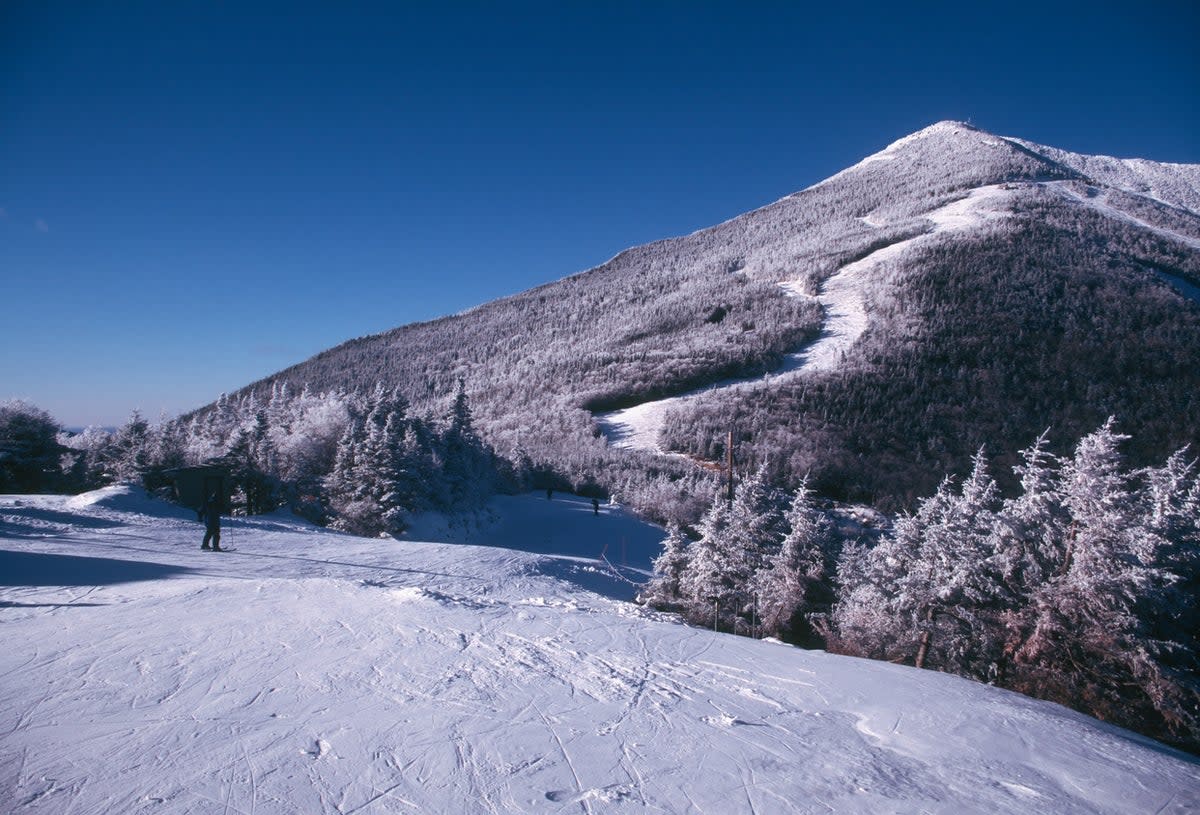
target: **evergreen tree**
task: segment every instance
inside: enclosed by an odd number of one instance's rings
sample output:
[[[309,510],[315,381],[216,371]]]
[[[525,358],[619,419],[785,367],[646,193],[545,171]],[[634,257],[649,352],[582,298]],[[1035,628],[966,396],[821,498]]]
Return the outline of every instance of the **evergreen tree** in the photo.
[[[379,482],[378,500],[382,532],[386,534],[399,534],[405,527],[405,516],[415,508],[414,497],[411,493],[412,479],[403,453],[404,421],[398,410],[391,410],[383,430],[382,443],[369,453],[376,459]]]
[[[828,521],[812,504],[812,494],[802,482],[784,519],[789,530],[778,551],[770,559],[758,580],[759,603],[762,633],[766,636],[779,636],[808,645],[821,645],[808,619],[814,615],[827,613],[833,599],[831,588],[834,564],[832,536]]]
[[[765,566],[766,559],[777,552],[787,530],[787,523],[784,516],[785,499],[779,491],[771,487],[767,481],[767,467],[763,464],[751,478],[745,479],[737,486],[731,508],[729,534],[738,554],[744,561],[747,574],[754,575]]]
[[[238,429],[233,436],[229,450],[218,460],[228,469],[234,485],[233,502],[249,515],[270,511],[277,506],[279,483],[277,479],[265,471],[257,464],[256,447],[257,431],[254,424]]]
[[[1065,567],[1065,536],[1069,523],[1068,515],[1062,503],[1056,458],[1048,452],[1048,431],[1041,434],[1031,446],[1020,452],[1022,463],[1013,468],[1021,486],[1020,494],[1004,503],[997,530],[999,548],[997,562],[1012,596],[1027,599],[1040,586]]]
[[[974,458],[972,471],[958,495],[951,493],[948,482],[917,512],[917,548],[911,569],[900,580],[895,610],[912,623],[918,642],[914,663],[921,668],[930,656],[936,667],[982,678],[991,677],[1002,647],[996,622],[1007,601],[996,558],[998,545],[996,515],[999,491],[987,471],[987,461],[981,449]]]
[[[112,443],[112,433],[97,427],[89,427],[75,435],[60,434],[59,441],[71,451],[65,457],[69,470],[68,477],[71,489],[81,491],[99,488],[109,481],[107,474],[108,451]]]
[[[359,455],[359,428],[357,422],[351,420],[346,426],[337,446],[333,468],[323,481],[327,499],[335,517],[332,524],[335,528],[344,529],[343,522],[346,512],[354,503],[357,497],[357,484],[355,478]]]
[[[148,424],[139,411],[134,410],[126,423],[114,434],[111,445],[107,451],[108,459],[106,468],[111,480],[116,482],[141,483],[144,475],[150,465],[151,443],[151,432]]]
[[[933,496],[920,502],[916,514],[899,517],[892,533],[863,558],[861,575],[839,574],[846,582],[835,616],[842,638],[866,644],[869,653],[881,647],[879,656],[911,658],[919,668],[927,665],[980,678],[994,677],[1003,648],[1000,619],[1010,600],[1002,577],[997,530],[998,490],[987,472],[987,462],[981,449],[974,458],[973,469],[958,495],[947,478]]]
[[[476,434],[472,420],[472,415],[464,381],[460,379],[455,397],[447,418],[447,423],[441,439],[441,446],[443,454],[443,474],[450,510],[469,510],[478,508],[494,490],[493,476],[495,469],[492,464],[490,452]]]
[[[663,550],[653,562],[653,575],[638,601],[657,608],[670,609],[679,607],[681,599],[681,583],[689,563],[688,540],[677,523],[671,522],[667,528],[667,535],[662,544]]]
[[[152,448],[150,452],[150,459],[154,467],[163,470],[185,466],[185,445],[186,441],[183,425],[177,421],[170,420],[163,414],[157,429],[153,436]]]
[[[1186,457],[1186,449],[1174,453],[1162,467],[1145,469],[1141,474],[1145,485],[1140,494],[1145,526],[1158,540],[1156,565],[1161,569],[1160,589],[1156,593],[1140,598],[1139,607],[1146,633],[1146,648],[1154,663],[1141,671],[1150,701],[1175,734],[1190,733],[1195,741],[1200,742],[1200,499],[1200,479],[1197,475],[1197,461]]]
[[[60,458],[64,449],[57,439],[60,428],[48,412],[20,400],[0,403],[0,493],[14,493],[37,492],[56,488],[61,473]]]
[[[1061,469],[1060,500],[1069,518],[1061,570],[1031,595],[1029,607],[1017,620],[1018,641],[1012,648],[1016,661],[1015,687],[1085,709],[1098,716],[1124,722],[1134,718],[1177,735],[1190,732],[1193,739],[1200,739],[1195,706],[1200,699],[1194,678],[1194,636],[1183,636],[1181,642],[1164,639],[1163,602],[1173,595],[1172,587],[1188,579],[1171,560],[1170,533],[1155,525],[1170,516],[1171,492],[1179,494],[1179,461],[1151,477],[1148,489],[1135,490],[1130,474],[1124,471],[1120,444],[1129,437],[1116,432],[1113,419],[1083,439]],[[1182,673],[1163,659],[1171,653],[1180,658],[1173,665],[1186,667]]]
[[[249,460],[261,473],[277,473],[277,466],[275,446],[270,433],[270,427],[267,408],[260,408],[255,412],[248,436],[249,449],[248,450]]]
[[[917,534],[913,517],[905,515],[899,518],[891,535],[884,538],[873,548],[860,541],[850,541],[842,547],[837,566],[837,597],[832,611],[833,639],[831,644],[837,652],[867,657],[887,659],[908,658],[913,652],[910,628],[894,609],[899,581],[910,564],[916,547],[911,541]]]
[[[680,580],[680,591],[689,619],[702,624],[718,624],[721,614],[728,615],[740,606],[746,588],[736,580],[734,566],[729,555],[730,546],[728,534],[730,511],[728,504],[721,496],[717,496],[700,522],[699,527],[700,538],[689,548],[690,557]]]

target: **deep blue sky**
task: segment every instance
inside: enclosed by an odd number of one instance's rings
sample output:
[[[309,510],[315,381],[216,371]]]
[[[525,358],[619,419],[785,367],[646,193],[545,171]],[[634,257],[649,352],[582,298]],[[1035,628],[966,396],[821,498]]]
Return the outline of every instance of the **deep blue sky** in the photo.
[[[945,117],[1075,151],[1200,163],[1200,12],[1194,0],[1120,3],[822,3],[819,12],[805,3],[328,3],[0,2],[0,398],[30,399],[69,425],[121,423],[135,406],[152,418],[189,409],[347,339],[450,313],[594,266],[626,247],[705,227],[814,183],[912,131]]]

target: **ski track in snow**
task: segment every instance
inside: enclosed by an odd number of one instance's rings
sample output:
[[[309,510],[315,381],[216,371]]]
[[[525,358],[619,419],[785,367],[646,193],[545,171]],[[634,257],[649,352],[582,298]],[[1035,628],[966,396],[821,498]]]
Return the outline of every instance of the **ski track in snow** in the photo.
[[[924,215],[933,225],[931,230],[915,237],[890,244],[842,267],[824,283],[817,299],[825,313],[820,336],[800,352],[787,355],[781,368],[764,376],[723,381],[676,396],[647,402],[626,409],[596,414],[595,418],[612,447],[665,453],[657,442],[668,412],[718,390],[747,387],[833,370],[839,366],[845,354],[865,331],[869,321],[865,306],[865,292],[880,266],[910,249],[939,235],[973,229],[996,219],[1008,217],[1004,208],[1009,196],[1000,184],[973,189],[968,195]],[[789,296],[805,297],[802,279],[779,284]],[[861,220],[876,228],[884,225],[868,216]],[[872,160],[884,160],[881,155]]]
[[[0,777],[5,813],[468,813],[775,812],[1184,813],[1200,807],[1200,763],[1146,740],[1055,706],[943,674],[835,656],[691,628],[563,580],[559,557],[578,565],[599,540],[631,535],[644,526],[607,506],[597,519],[583,501],[518,497],[497,502],[493,543],[520,544],[516,537],[532,520],[556,541],[553,555],[494,547],[357,539],[317,529],[285,516],[236,520],[226,530],[240,551],[222,556],[196,550],[202,527],[185,514],[110,489],[95,504],[54,497],[0,497],[0,617],[7,635],[0,657]]]

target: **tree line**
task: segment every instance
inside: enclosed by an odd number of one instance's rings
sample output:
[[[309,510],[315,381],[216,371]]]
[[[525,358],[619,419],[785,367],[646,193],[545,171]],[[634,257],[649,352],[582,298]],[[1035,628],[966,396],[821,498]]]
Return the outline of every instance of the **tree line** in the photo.
[[[21,401],[0,404],[0,492],[78,492],[120,482],[137,483],[168,496],[174,469],[201,464],[221,464],[233,479],[232,509],[238,513],[258,514],[285,505],[316,522],[364,535],[401,533],[411,515],[422,511],[469,512],[480,508],[495,491],[527,488],[536,476],[527,458],[514,463],[496,454],[477,434],[467,393],[461,385],[443,417],[412,415],[406,400],[395,390],[378,385],[365,395],[340,391],[295,393],[282,384],[263,399],[252,393],[218,400],[213,409],[152,425],[136,411],[123,426],[111,431],[91,427],[75,435],[64,431],[46,411]]]
[[[739,634],[776,637],[810,647],[946,671],[1051,700],[1193,751],[1200,750],[1200,487],[1196,462],[1182,449],[1157,466],[1130,468],[1120,447],[1129,440],[1110,419],[1064,456],[1051,455],[1046,433],[1022,452],[1013,470],[1020,487],[1005,499],[980,449],[961,485],[948,479],[882,535],[845,535],[835,517],[803,486],[791,496],[769,487],[763,470],[740,484],[732,501],[716,498],[690,538],[672,526],[641,601],[682,614],[693,623]]]

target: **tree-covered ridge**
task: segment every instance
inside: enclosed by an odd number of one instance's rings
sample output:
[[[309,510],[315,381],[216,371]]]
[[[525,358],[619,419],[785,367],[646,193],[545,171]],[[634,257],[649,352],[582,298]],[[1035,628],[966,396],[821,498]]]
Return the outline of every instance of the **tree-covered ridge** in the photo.
[[[1184,245],[1085,208],[1062,208],[1055,192],[1037,184],[1018,190],[1016,210],[1004,224],[986,235],[960,235],[932,243],[886,268],[868,295],[871,323],[856,356],[830,375],[793,381],[766,389],[721,393],[667,419],[663,437],[668,447],[707,459],[721,452],[723,432],[734,427],[743,454],[772,462],[774,480],[796,483],[808,475],[811,486],[827,494],[900,508],[934,487],[937,473],[964,468],[974,451],[985,442],[999,451],[1003,463],[1012,463],[1020,443],[1051,424],[1077,436],[1116,412],[1137,439],[1129,454],[1141,465],[1185,444],[1200,445],[1200,309],[1171,284],[1171,277],[1200,281],[1200,254]]]

